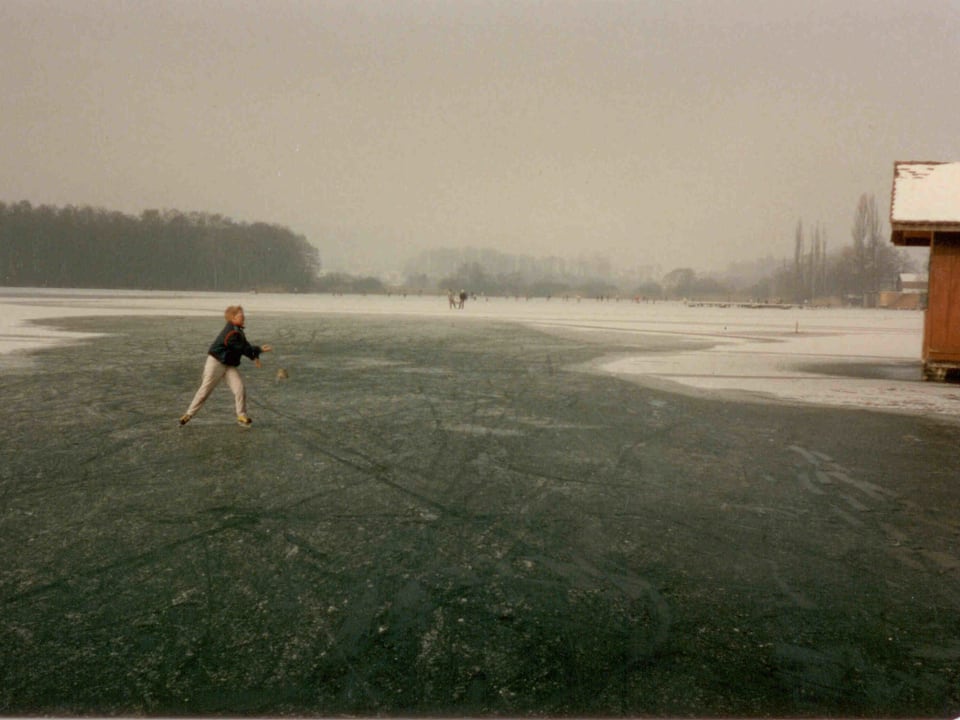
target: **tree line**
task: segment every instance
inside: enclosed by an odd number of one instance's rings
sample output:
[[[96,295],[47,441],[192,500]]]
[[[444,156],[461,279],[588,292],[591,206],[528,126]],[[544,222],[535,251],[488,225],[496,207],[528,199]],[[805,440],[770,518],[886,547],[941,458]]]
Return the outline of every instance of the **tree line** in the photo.
[[[851,230],[851,244],[829,253],[826,232],[819,224],[807,229],[800,219],[795,228],[793,259],[786,258],[763,275],[746,283],[730,278],[699,273],[688,267],[673,269],[657,280],[646,277],[625,285],[622,279],[617,283],[600,276],[576,279],[554,273],[545,273],[536,278],[521,272],[494,272],[486,265],[476,261],[463,263],[455,271],[433,279],[423,273],[408,273],[407,284],[413,286],[433,285],[436,290],[462,287],[489,294],[557,296],[567,294],[594,296],[626,295],[651,299],[736,299],[796,303],[822,302],[864,303],[869,295],[885,290],[895,290],[899,273],[914,271],[913,261],[905,252],[891,245],[883,235],[875,197],[865,194],[859,198]]]
[[[828,254],[826,232],[817,224],[807,233],[801,220],[797,222],[794,238],[794,255],[792,264],[785,263],[767,282],[764,288],[768,292],[796,302],[808,302],[827,297],[837,297],[857,304],[881,291],[895,289],[899,273],[914,271],[913,262],[905,252],[892,245],[884,235],[875,198],[864,193],[859,199],[851,228],[851,242],[832,254]]]
[[[344,273],[319,276],[319,251],[304,238],[283,227],[264,223],[239,223],[220,215],[149,209],[138,216],[88,207],[33,207],[28,201],[0,205],[0,285],[29,286],[235,291],[239,290],[306,291],[350,293],[411,292],[442,292],[463,288],[488,295],[559,296],[563,295],[709,299],[747,299],[802,303],[828,299],[859,303],[869,294],[895,287],[898,273],[914,270],[909,256],[883,238],[875,197],[863,194],[857,204],[849,244],[829,254],[826,233],[819,224],[807,229],[800,219],[794,232],[794,254],[749,283],[720,276],[702,275],[689,268],[676,268],[657,280],[646,273],[631,280],[610,275],[611,263],[594,258],[567,264],[555,258],[541,260],[489,251],[475,251],[476,257],[453,270],[441,271],[451,261],[438,250],[419,258],[429,269],[440,274],[417,272],[417,264],[408,265],[406,282],[397,288],[372,277],[353,277]]]
[[[146,210],[139,217],[97,208],[36,206],[24,201],[12,204],[0,203],[0,285],[15,286],[231,291],[252,289],[290,291],[311,290],[320,267],[319,252],[305,238],[282,226],[263,223],[241,223],[216,214],[184,213],[174,210]]]

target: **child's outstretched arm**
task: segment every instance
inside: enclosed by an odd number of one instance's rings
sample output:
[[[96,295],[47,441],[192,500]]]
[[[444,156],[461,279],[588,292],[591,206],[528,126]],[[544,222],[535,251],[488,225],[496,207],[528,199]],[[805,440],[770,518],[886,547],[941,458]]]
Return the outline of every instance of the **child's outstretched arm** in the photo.
[[[260,347],[260,352],[262,353],[269,352],[273,350],[272,345],[266,344]],[[262,366],[259,356],[254,359],[254,364],[259,370]]]

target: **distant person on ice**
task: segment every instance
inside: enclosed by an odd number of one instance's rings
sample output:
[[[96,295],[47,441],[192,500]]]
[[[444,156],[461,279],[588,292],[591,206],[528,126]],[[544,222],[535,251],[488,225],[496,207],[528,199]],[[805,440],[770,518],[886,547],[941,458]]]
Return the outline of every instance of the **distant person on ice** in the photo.
[[[185,414],[180,419],[180,425],[186,425],[199,410],[221,380],[225,378],[234,395],[237,420],[240,425],[248,426],[253,422],[246,412],[246,396],[244,384],[238,369],[242,355],[252,359],[257,368],[261,368],[260,355],[273,349],[270,345],[257,346],[249,344],[244,333],[245,318],[243,308],[239,305],[227,307],[224,313],[226,324],[209,348],[203,372],[201,384]]]

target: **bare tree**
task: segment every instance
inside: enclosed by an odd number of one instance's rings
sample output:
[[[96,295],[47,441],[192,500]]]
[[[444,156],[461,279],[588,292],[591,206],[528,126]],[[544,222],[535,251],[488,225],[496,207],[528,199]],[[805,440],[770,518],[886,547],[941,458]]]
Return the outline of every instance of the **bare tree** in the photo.
[[[876,201],[873,195],[862,194],[859,199],[851,232],[853,244],[852,290],[858,294],[876,290],[879,277],[877,265],[877,253],[880,242],[880,223],[877,211]]]
[[[821,227],[819,222],[814,226],[812,244],[809,256],[808,268],[808,294],[811,299],[818,297],[823,291],[820,269],[821,265]]]
[[[804,236],[802,220],[798,220],[795,233],[794,267],[793,294],[795,303],[803,300],[805,293],[804,289],[805,285],[804,280]]]

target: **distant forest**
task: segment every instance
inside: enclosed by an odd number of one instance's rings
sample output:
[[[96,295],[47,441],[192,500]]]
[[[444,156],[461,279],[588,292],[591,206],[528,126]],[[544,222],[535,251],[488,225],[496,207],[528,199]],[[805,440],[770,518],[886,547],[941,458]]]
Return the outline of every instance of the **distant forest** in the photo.
[[[801,303],[867,303],[881,291],[896,288],[899,273],[915,271],[910,257],[884,239],[875,197],[864,194],[858,202],[851,231],[852,243],[828,253],[826,233],[818,224],[807,230],[798,220],[794,241],[794,257],[778,262],[769,257],[755,264],[760,273],[726,276],[700,275],[691,268],[677,268],[656,279],[651,266],[620,268],[601,255],[569,262],[559,258],[535,258],[476,248],[440,249],[424,252],[406,266],[406,280],[388,286],[381,278],[335,273],[320,275],[319,251],[305,239],[284,227],[263,223],[241,224],[220,215],[147,210],[138,217],[95,208],[32,206],[28,201],[0,205],[0,285],[19,286],[177,290],[365,293],[408,292],[442,292],[463,288],[476,294],[542,296],[581,295],[585,297],[631,296],[652,299],[746,299]]]
[[[809,229],[798,219],[794,236],[794,257],[777,261],[771,257],[729,268],[727,274],[700,274],[690,267],[674,268],[659,278],[652,276],[653,267],[620,268],[601,255],[570,262],[556,257],[540,259],[477,248],[453,248],[425,251],[407,266],[407,285],[411,287],[464,288],[490,294],[557,296],[631,296],[651,299],[744,300],[823,304],[873,304],[881,291],[897,289],[900,273],[917,271],[910,254],[893,246],[883,232],[875,196],[863,194],[858,201],[851,230],[851,243],[828,252],[826,232],[818,223]]]
[[[312,289],[320,267],[319,252],[303,237],[281,226],[263,223],[241,224],[219,215],[152,210],[144,211],[139,217],[96,208],[36,206],[25,201],[12,204],[0,203],[0,285],[56,287],[234,291],[238,290],[301,291]]]

